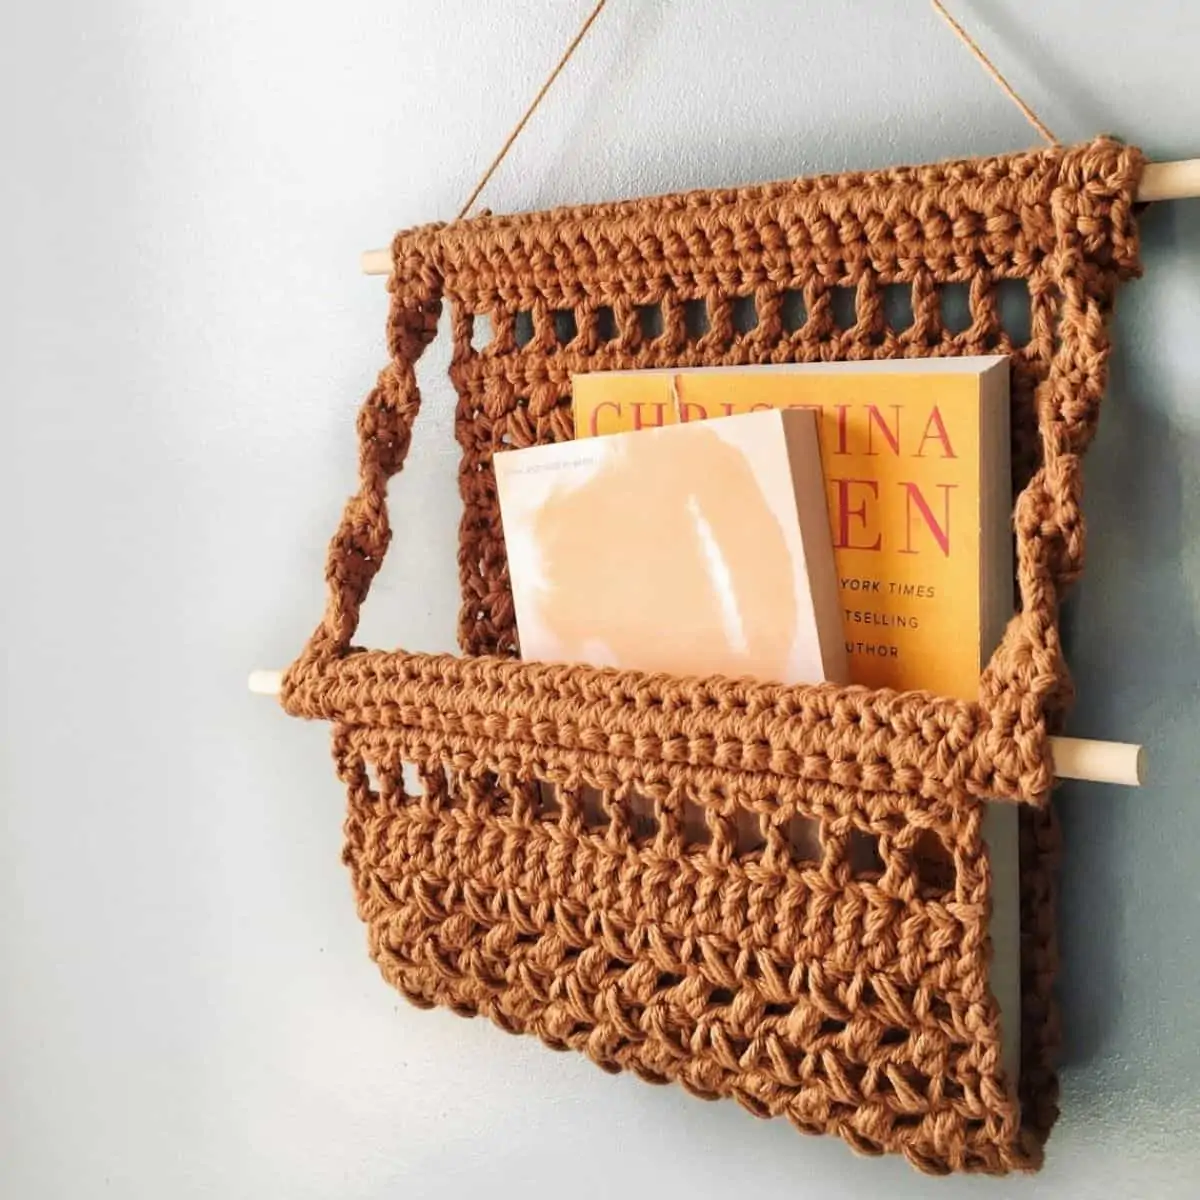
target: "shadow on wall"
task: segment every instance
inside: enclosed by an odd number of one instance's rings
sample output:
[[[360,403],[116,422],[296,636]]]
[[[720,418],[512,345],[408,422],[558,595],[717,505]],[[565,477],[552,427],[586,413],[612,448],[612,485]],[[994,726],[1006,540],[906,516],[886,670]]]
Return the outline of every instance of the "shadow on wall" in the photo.
[[[1064,612],[1064,635],[1079,694],[1072,728],[1091,736],[1143,741],[1149,751],[1150,783],[1138,791],[1068,784],[1056,796],[1065,834],[1060,927],[1062,959],[1059,992],[1063,1013],[1064,1065],[1097,1070],[1139,1042],[1153,1069],[1113,1073],[1115,1089],[1152,1089],[1157,1103],[1192,1094],[1200,1063],[1192,1026],[1200,981],[1200,958],[1188,950],[1196,920],[1194,848],[1200,835],[1200,807],[1192,803],[1197,761],[1200,577],[1200,406],[1179,381],[1179,355],[1188,353],[1200,315],[1200,267],[1186,248],[1200,246],[1200,206],[1164,204],[1142,218],[1144,280],[1130,284],[1118,298],[1110,385],[1096,443],[1085,461],[1089,540],[1086,573]]]

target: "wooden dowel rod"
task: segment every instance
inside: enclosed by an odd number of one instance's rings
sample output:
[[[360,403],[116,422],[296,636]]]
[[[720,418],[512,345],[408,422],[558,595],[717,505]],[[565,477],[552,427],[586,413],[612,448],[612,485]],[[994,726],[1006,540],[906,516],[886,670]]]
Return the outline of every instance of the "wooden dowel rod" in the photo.
[[[248,683],[250,692],[260,695],[278,695],[282,688],[282,672],[277,670],[257,669],[250,673]]]
[[[1200,197],[1200,158],[1159,163],[1150,163],[1145,166],[1137,195],[1138,201],[1149,202]]]
[[[1167,162],[1146,164],[1137,195],[1138,201],[1145,202],[1171,200],[1200,197],[1200,158]],[[392,267],[392,254],[390,249],[382,248],[363,252],[360,258],[363,274],[385,276],[390,274]]]
[[[1055,774],[1059,778],[1111,783],[1129,786],[1140,786],[1144,780],[1145,754],[1142,745],[1059,736],[1049,738]]]
[[[367,275],[390,275],[392,264],[392,253],[390,249],[377,249],[363,252],[360,257],[361,268],[363,273]]]
[[[1144,748],[1134,744],[1067,737],[1050,737],[1050,742],[1055,774],[1060,778],[1140,787],[1144,774]],[[256,670],[249,675],[249,691],[262,695],[277,695],[281,689],[282,671]]]

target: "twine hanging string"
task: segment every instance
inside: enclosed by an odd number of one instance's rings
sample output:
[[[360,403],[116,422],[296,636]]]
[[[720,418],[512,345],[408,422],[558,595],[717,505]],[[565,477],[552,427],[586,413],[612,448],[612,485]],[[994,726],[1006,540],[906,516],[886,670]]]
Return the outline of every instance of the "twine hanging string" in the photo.
[[[589,14],[534,97],[523,115],[511,131],[498,152],[482,175],[455,218],[459,220],[465,216],[491,178],[557,78],[573,55],[606,5],[608,0],[598,0]]]
[[[1056,137],[1028,104],[1019,95],[990,60],[977,43],[951,15],[939,0],[931,0],[932,7],[938,13],[1004,94],[1015,104],[1028,121],[1049,144],[1056,146],[1060,144]]]
[[[558,77],[583,41],[606,5],[608,0],[598,0],[514,127],[456,215],[456,221],[464,218],[492,177]],[[1033,110],[1017,93],[970,35],[950,14],[939,0],[931,0],[933,8],[944,20],[997,86],[1017,107],[1028,121],[1049,144],[1057,146],[1060,142]]]

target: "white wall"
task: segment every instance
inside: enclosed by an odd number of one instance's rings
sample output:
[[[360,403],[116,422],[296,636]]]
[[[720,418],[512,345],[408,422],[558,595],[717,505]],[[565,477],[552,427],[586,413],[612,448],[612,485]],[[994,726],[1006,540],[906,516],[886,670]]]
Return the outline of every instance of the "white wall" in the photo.
[[[287,663],[320,613],[324,545],[353,481],[353,410],[382,362],[383,284],[357,275],[356,255],[400,226],[450,216],[582,14],[586,0],[318,3],[307,0],[42,0],[0,14],[0,542],[4,555],[3,738],[0,767],[0,1195],[24,1199],[89,1197],[694,1196],[1194,1196],[1200,1053],[1195,799],[1200,551],[1199,206],[1163,206],[1145,215],[1147,278],[1122,296],[1110,408],[1090,468],[1093,558],[1069,622],[1082,696],[1076,729],[1148,742],[1156,781],[1140,793],[1065,789],[1065,1111],[1041,1178],[999,1187],[959,1180],[934,1188],[899,1161],[860,1161],[840,1144],[622,1078],[471,1021],[412,1010],[382,984],[369,960],[339,858],[340,792],[329,767],[326,729],[293,721],[243,689],[249,667]],[[617,0],[485,196],[495,211],[1022,147],[1034,136],[921,2],[695,4],[682,0]],[[1162,157],[1198,154],[1197,5],[1119,0],[961,0],[953,6],[1065,140],[1112,130]],[[412,465],[394,491],[400,537],[366,634],[376,642],[444,649],[453,641],[455,485],[444,346],[423,368],[427,399]]]

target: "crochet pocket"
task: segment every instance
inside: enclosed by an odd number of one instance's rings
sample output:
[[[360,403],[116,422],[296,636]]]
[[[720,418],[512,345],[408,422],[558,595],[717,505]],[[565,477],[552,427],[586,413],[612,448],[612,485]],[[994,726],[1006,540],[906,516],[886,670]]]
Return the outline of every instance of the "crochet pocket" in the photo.
[[[659,1082],[676,1081],[703,1097],[733,1096],[761,1116],[785,1115],[804,1131],[837,1133],[862,1152],[900,1151],[924,1171],[1034,1169],[1057,1112],[1054,877],[1058,848],[1047,737],[1059,728],[1071,692],[1057,628],[1060,599],[1083,565],[1080,458],[1094,432],[1109,352],[1105,325],[1119,283],[1139,271],[1133,200],[1143,164],[1140,153],[1105,139],[1072,148],[423,227],[395,238],[386,368],[359,413],[360,485],[330,546],[326,616],[283,681],[288,711],[333,722],[337,769],[350,794],[345,853],[374,956],[386,978],[418,1005],[441,1004]],[[571,438],[570,376],[592,370],[999,353],[1011,356],[1016,566],[1014,620],[981,677],[977,701],[829,686],[796,687],[520,662],[491,459],[508,448]],[[360,606],[390,540],[385,485],[404,462],[419,401],[414,364],[435,333],[444,301],[451,309],[463,517],[459,536],[461,657],[368,651],[351,645]],[[990,984],[991,873],[981,830],[987,797],[1020,803],[1022,1013],[1019,1079],[1002,1064],[1001,1020]],[[1021,330],[1005,327],[999,296],[1016,285],[1028,299]],[[961,322],[952,319],[952,290],[965,296]]]

